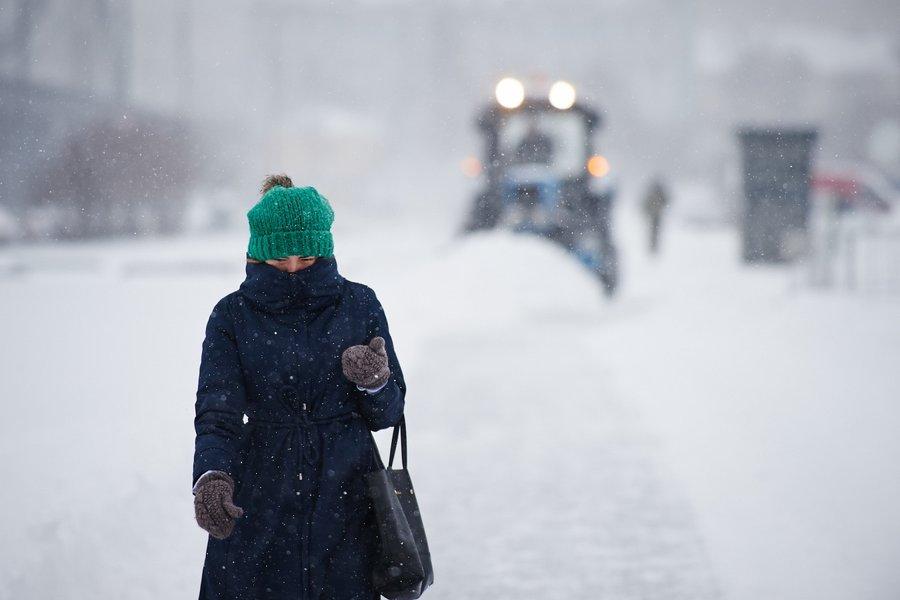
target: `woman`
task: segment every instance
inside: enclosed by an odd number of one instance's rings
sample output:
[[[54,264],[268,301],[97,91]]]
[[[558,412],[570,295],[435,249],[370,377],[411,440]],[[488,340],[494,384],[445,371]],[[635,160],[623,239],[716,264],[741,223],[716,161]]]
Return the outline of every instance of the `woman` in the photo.
[[[378,599],[369,580],[377,544],[372,508],[367,499],[363,476],[380,465],[371,432],[397,424],[404,410],[405,385],[382,308],[374,292],[367,286],[344,279],[337,270],[330,229],[334,214],[327,201],[313,188],[294,188],[288,176],[271,176],[263,183],[261,200],[248,212],[250,234],[245,281],[216,304],[210,316],[203,345],[196,405],[196,439],[193,471],[196,521],[210,533],[200,592],[201,599]]]

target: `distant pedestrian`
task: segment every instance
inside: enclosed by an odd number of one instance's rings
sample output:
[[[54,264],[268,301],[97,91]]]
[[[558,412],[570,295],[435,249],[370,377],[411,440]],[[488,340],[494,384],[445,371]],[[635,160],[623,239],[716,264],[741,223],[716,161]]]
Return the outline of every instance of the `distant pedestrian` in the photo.
[[[403,414],[406,387],[381,304],[371,288],[344,278],[336,268],[331,230],[334,213],[328,202],[313,187],[295,188],[287,176],[271,176],[264,182],[262,199],[248,212],[250,235],[245,278],[239,289],[223,297],[211,312],[202,349],[195,419],[196,440],[193,470],[196,521],[209,535],[200,591],[200,600],[287,599],[377,600],[372,574],[378,555],[378,535],[373,506],[368,498],[364,475],[381,466],[371,432],[398,424]]]
[[[669,203],[669,197],[665,186],[661,178],[657,176],[651,182],[643,199],[643,211],[647,220],[649,239],[649,250],[651,254],[657,254],[659,250],[661,229],[662,225],[663,215]]]

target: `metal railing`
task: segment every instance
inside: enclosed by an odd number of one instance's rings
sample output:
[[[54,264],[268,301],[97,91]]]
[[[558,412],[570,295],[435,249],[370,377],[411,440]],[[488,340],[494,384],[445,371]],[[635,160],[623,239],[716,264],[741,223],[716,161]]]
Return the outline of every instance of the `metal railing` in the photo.
[[[900,294],[900,221],[897,216],[871,212],[851,213],[844,214],[823,208],[813,213],[810,225],[806,257],[798,263],[795,282],[805,287],[842,290],[869,294]]]

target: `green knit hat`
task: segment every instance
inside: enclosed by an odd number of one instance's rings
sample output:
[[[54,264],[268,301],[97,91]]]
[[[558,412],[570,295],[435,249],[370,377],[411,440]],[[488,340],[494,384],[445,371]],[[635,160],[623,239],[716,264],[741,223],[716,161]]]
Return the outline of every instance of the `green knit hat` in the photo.
[[[327,200],[312,187],[290,188],[275,186],[264,194],[257,204],[247,212],[250,231],[248,254],[251,258],[262,261],[294,255],[299,256],[333,256],[333,239],[330,229],[334,219],[334,213]]]

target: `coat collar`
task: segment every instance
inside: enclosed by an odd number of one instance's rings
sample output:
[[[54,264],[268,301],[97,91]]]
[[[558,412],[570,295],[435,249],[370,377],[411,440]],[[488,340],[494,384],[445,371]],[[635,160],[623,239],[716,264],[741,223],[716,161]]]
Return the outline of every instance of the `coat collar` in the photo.
[[[279,312],[295,308],[304,308],[332,302],[340,293],[344,279],[338,272],[335,257],[320,257],[314,264],[307,268],[293,273],[283,272],[265,263],[246,263],[246,277],[240,286],[240,292],[252,302],[264,309],[274,312]]]

